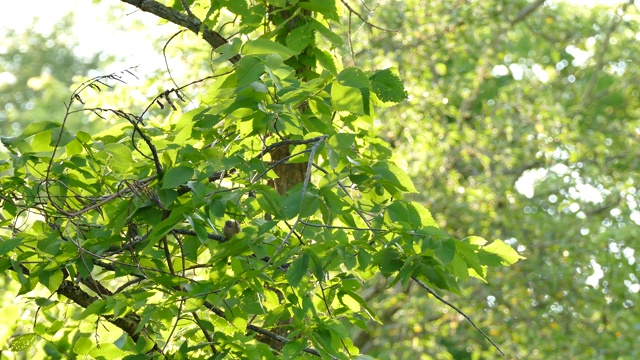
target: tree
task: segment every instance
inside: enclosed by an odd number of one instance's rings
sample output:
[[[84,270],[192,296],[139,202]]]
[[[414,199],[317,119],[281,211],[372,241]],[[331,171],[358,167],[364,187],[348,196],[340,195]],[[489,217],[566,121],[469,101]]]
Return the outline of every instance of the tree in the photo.
[[[439,228],[426,207],[405,197],[417,190],[395,161],[394,152],[373,132],[374,107],[401,102],[407,95],[397,75],[390,69],[366,71],[358,67],[343,68],[336,51],[345,45],[332,28],[339,25],[337,4],[330,1],[211,2],[210,7],[188,1],[176,2],[170,7],[154,1],[124,1],[200,35],[213,49],[211,74],[161,92],[140,112],[105,106],[89,106],[99,91],[126,81],[131,70],[86,80],[69,97],[63,122],[44,121],[30,125],[17,137],[1,138],[11,157],[0,169],[7,175],[0,180],[2,216],[1,270],[12,269],[12,278],[20,284],[19,296],[42,288],[51,293],[32,299],[39,307],[31,332],[14,337],[11,350],[27,349],[40,337],[50,340],[59,353],[115,358],[145,354],[152,356],[202,358],[231,356],[255,358],[294,357],[304,353],[326,357],[346,358],[360,353],[348,334],[356,327],[366,329],[368,319],[379,320],[359,291],[367,280],[383,276],[383,287],[412,283],[459,311],[435,292],[432,287],[460,293],[459,280],[474,276],[485,280],[488,266],[511,265],[521,257],[502,241],[487,242],[477,236],[459,240]],[[98,133],[70,132],[65,125],[74,115],[119,121]],[[187,93],[200,93],[198,99],[187,101]]]

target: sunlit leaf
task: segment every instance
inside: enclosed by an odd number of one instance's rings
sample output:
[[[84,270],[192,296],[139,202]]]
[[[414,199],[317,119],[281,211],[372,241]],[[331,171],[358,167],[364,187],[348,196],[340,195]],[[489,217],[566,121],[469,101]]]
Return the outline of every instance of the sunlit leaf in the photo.
[[[511,247],[501,240],[495,240],[488,245],[483,247],[481,253],[480,251],[478,255],[482,262],[488,265],[510,265],[515,263],[519,260],[527,258],[520,255]],[[494,256],[498,257],[498,263],[496,263]]]
[[[12,351],[22,351],[32,347],[35,342],[37,338],[35,333],[30,333],[26,334],[20,335],[11,340],[9,347]]]

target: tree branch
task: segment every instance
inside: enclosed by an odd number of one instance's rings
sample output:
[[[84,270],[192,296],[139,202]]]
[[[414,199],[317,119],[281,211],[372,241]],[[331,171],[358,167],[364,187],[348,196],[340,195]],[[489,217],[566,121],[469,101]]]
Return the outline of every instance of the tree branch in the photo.
[[[256,326],[252,324],[247,324],[247,329],[255,332],[265,336],[282,343],[285,344],[292,341],[275,333],[261,328]],[[301,351],[317,356],[321,356],[319,352],[312,348],[306,347]]]
[[[532,3],[528,6],[522,9],[511,22],[512,26],[518,23],[523,20],[532,13],[539,7],[543,5],[545,1],[546,0],[536,0],[536,1]]]
[[[205,25],[196,16],[189,16],[182,13],[153,0],[121,0],[121,1],[129,4],[145,12],[151,13],[172,23],[188,29],[196,34],[201,34],[203,39],[215,49],[223,45],[227,44],[227,40],[218,33],[210,29]],[[240,59],[240,55],[236,55],[228,60],[233,63],[237,63]]]
[[[57,293],[66,297],[74,302],[81,307],[86,308],[99,299],[90,295],[69,280],[64,280],[58,289]],[[136,343],[140,337],[141,332],[136,332],[140,322],[138,315],[132,313],[120,318],[115,318],[109,315],[102,315],[105,319],[119,328],[131,337]],[[248,324],[246,329],[263,335],[285,344],[292,341],[277,334],[254,325]],[[205,302],[206,308],[222,318],[226,320],[226,315],[223,311],[218,309],[206,300]],[[320,356],[319,352],[313,348],[305,347],[302,351],[316,356]],[[152,351],[160,352],[161,350],[155,343]],[[202,326],[199,322],[197,326]],[[28,274],[28,269],[25,270]]]
[[[88,294],[69,280],[64,280],[57,291],[57,293],[66,297],[82,307],[86,308],[98,299]],[[134,342],[137,342],[140,336],[141,332],[135,332],[139,324],[139,318],[134,314],[129,314],[121,318],[115,318],[112,316],[104,315],[105,319],[119,328],[129,335]],[[153,351],[160,351],[156,343],[154,344]]]
[[[580,102],[581,107],[584,108],[589,101],[589,98],[596,84],[599,75],[605,64],[605,56],[609,48],[611,38],[613,33],[622,19],[622,16],[614,16],[602,42],[601,48],[598,52],[599,55],[591,77],[584,92]],[[626,13],[628,6],[632,4],[634,0],[630,0],[619,8],[622,14]]]

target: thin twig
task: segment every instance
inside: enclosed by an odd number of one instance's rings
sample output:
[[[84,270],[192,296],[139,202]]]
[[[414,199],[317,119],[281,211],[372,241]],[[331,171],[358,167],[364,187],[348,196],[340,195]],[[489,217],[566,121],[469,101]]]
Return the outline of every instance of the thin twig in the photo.
[[[209,344],[212,351],[212,354],[217,354],[217,350],[216,350],[214,341],[213,339],[207,330],[203,326],[201,321],[196,312],[191,312],[192,316],[193,316],[196,323],[203,333]]]
[[[272,150],[278,147],[289,145],[299,145],[311,143],[320,141],[325,139],[328,136],[324,135],[322,136],[316,137],[308,139],[299,139],[295,140],[287,139],[281,141],[267,146],[257,155],[256,154],[255,159],[259,159],[268,153]]]
[[[411,278],[421,287],[438,300],[457,312],[459,314],[465,318],[477,331],[497,349],[503,357],[505,356],[504,352],[492,341],[490,337],[475,324],[470,317],[457,307],[448,301],[443,298],[439,295],[422,281],[413,276]]]
[[[181,0],[181,5],[182,3],[183,8],[189,17],[198,19],[197,18],[191,11],[188,4],[187,4],[186,0]]]
[[[362,21],[369,26],[373,28],[375,28],[382,31],[391,32],[397,32],[400,30],[398,29],[386,29],[371,23],[365,19],[362,15],[357,12],[352,8],[350,6],[345,0],[341,0],[344,6],[348,9],[350,13],[354,14]]]
[[[132,5],[145,12],[148,12],[177,25],[188,29],[197,34],[201,34],[203,39],[215,49],[228,43],[227,40],[218,33],[210,29],[194,16],[189,16],[189,14],[185,14],[166,6],[156,1],[150,0],[120,0],[131,5]],[[237,63],[240,59],[240,55],[235,55],[228,60],[232,63]]]
[[[523,20],[532,13],[538,8],[544,4],[545,0],[536,0],[536,1],[532,3],[526,7],[521,10],[511,22],[512,26],[518,23]]]
[[[169,65],[168,58],[166,52],[167,48],[173,39],[177,36],[185,31],[186,31],[186,29],[182,29],[170,37],[164,44],[162,52],[165,64],[165,67],[167,71],[169,78],[176,88],[178,88],[178,85],[175,80],[172,74],[171,69]],[[187,5],[187,12],[192,15],[190,10],[189,10]],[[183,4],[183,6],[186,6],[185,0],[182,0]]]
[[[622,18],[623,17],[615,14],[602,42],[602,47],[600,51],[598,51],[599,56],[595,66],[594,70],[584,93],[581,99],[580,104],[583,109],[585,107],[589,99],[588,99],[596,84],[598,77],[604,66],[605,60],[605,55],[607,51],[610,44],[610,40],[612,35],[616,28]],[[622,13],[626,12],[628,6],[632,4],[634,0],[630,0],[621,6],[620,9]]]

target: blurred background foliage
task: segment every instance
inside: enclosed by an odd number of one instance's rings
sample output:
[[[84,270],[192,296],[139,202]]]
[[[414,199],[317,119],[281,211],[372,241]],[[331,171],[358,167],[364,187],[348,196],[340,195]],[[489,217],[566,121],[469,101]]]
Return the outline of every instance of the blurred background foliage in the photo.
[[[410,92],[410,100],[377,113],[378,132],[406,159],[406,166],[420,192],[415,199],[426,204],[442,227],[461,238],[472,235],[505,240],[528,259],[489,275],[489,284],[468,280],[463,296],[443,294],[462,309],[503,348],[509,359],[637,359],[640,355],[637,343],[640,332],[637,238],[640,219],[637,182],[640,165],[639,87],[640,27],[638,7],[631,1],[606,5],[584,6],[562,1],[530,1],[520,0],[376,1],[346,2],[368,22],[393,31],[383,31],[367,25],[342,7],[345,43],[343,60],[367,69],[396,67]],[[48,34],[7,32],[0,49],[0,135],[9,137],[34,120],[60,120],[72,85],[94,72],[98,74],[122,57],[117,52],[88,58],[75,55],[74,48],[83,44],[75,42],[70,22],[64,20]],[[385,325],[371,324],[369,333],[353,332],[354,340],[366,354],[385,359],[478,359],[499,357],[496,351],[459,315],[410,286],[383,290],[382,286],[363,290]],[[168,63],[177,84],[194,80],[208,68],[209,51],[193,35],[179,34],[166,49]],[[131,86],[123,86],[108,95],[113,106],[142,106],[147,98],[173,86],[165,69],[144,72]],[[3,349],[15,327],[28,326],[29,316],[8,290],[2,296],[4,326],[0,328]],[[158,51],[151,56],[162,58],[162,49],[175,30],[162,27],[145,32]],[[122,7],[113,7],[105,17],[115,26],[122,26]],[[96,120],[70,126],[108,126]]]
[[[19,134],[30,122],[47,120],[52,121],[61,119],[65,112],[63,102],[69,97],[69,88],[75,76],[87,75],[90,69],[99,69],[107,61],[106,57],[101,61],[100,56],[96,54],[89,58],[80,58],[72,50],[79,45],[70,32],[74,17],[70,14],[54,26],[50,33],[44,34],[37,32],[30,27],[21,32],[14,29],[6,29],[0,43],[0,135],[9,136]],[[69,124],[75,130],[79,129],[80,124]]]
[[[356,63],[366,67],[387,64],[398,68],[410,91],[411,100],[379,114],[379,133],[407,158],[410,173],[421,193],[418,200],[427,204],[442,226],[462,237],[473,234],[506,240],[528,259],[492,275],[489,284],[473,284],[465,297],[449,296],[496,337],[512,359],[633,359],[639,356],[636,340],[640,333],[640,318],[635,308],[638,297],[637,237],[640,214],[637,210],[640,124],[638,120],[640,37],[637,6],[628,2],[617,5],[589,7],[562,2],[527,1],[404,1],[374,12],[370,21],[398,32],[383,32],[358,25],[353,47]],[[496,354],[459,317],[429,299],[414,296],[411,290],[398,289],[396,301],[381,300],[379,305],[388,321],[368,336],[372,351],[388,358],[405,358],[412,351],[421,350],[437,359],[493,358]]]

